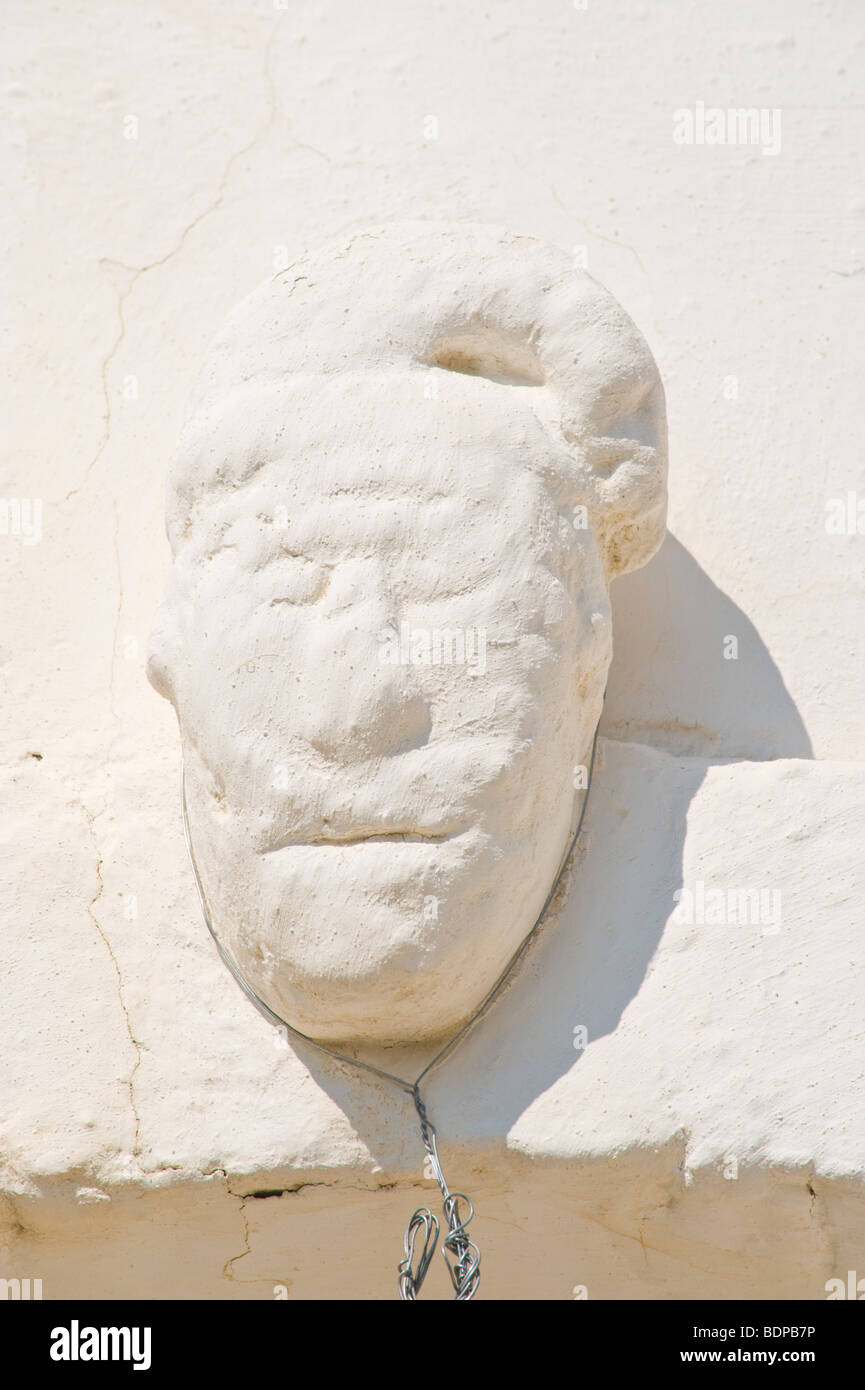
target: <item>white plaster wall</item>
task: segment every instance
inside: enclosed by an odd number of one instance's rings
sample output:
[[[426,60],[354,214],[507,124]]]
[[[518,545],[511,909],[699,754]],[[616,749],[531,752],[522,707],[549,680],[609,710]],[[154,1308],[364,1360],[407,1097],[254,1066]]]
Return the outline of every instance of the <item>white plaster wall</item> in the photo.
[[[42,500],[42,540],[0,535],[4,773],[0,1153],[5,1189],[0,1275],[45,1277],[45,1297],[74,1293],[266,1298],[280,1279],[295,1297],[393,1296],[403,1225],[421,1185],[419,1139],[403,1101],[277,1043],[219,965],[200,920],[181,839],[175,718],[143,678],[146,638],[169,563],[162,518],[165,468],[204,347],[238,298],[301,251],[369,223],[415,217],[493,221],[577,249],[644,331],[665,380],[670,427],[670,537],[649,568],[614,584],[615,631],[602,767],[581,862],[565,904],[507,997],[429,1090],[452,1182],[476,1196],[487,1296],[565,1298],[581,1283],[596,1297],[823,1297],[824,1280],[853,1266],[863,1233],[861,846],[865,743],[862,592],[865,535],[828,535],[826,501],[865,489],[858,414],[865,259],[863,28],[858,3],[565,3],[306,3],[38,3],[3,12],[2,164],[13,193],[3,212],[3,497]],[[696,103],[781,108],[782,150],[674,145],[672,112]],[[671,920],[674,890],[698,881],[782,892],[782,928],[686,927]],[[345,1256],[339,1272],[312,1253],[330,1243]],[[577,1054],[571,1033],[583,1023],[590,1043]],[[728,635],[739,638],[737,662],[722,655]],[[301,1189],[259,1202],[245,1192]],[[525,1262],[550,1241],[554,1259]]]

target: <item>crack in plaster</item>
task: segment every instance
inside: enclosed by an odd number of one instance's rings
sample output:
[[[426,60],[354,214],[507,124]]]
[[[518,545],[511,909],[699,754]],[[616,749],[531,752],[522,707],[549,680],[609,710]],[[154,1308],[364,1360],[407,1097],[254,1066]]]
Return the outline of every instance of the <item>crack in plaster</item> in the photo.
[[[130,1105],[135,1123],[135,1131],[132,1153],[133,1159],[139,1154],[141,1123],[135,1100],[134,1084],[137,1071],[141,1064],[143,1048],[134,1035],[123,991],[123,979],[119,964],[107,934],[96,915],[95,907],[104,893],[104,881],[102,875],[103,858],[99,848],[94,815],[86,805],[80,795],[75,796],[84,813],[96,855],[96,870],[98,889],[87,905],[88,915],[105,946],[110,958],[117,977],[117,995],[129,1040],[135,1050],[136,1058],[131,1071],[125,1083],[128,1089]]]
[[[104,403],[103,433],[98,447],[87,467],[82,481],[65,496],[67,502],[85,486],[93,469],[99,461],[110,441],[112,416],[111,400],[107,380],[111,365],[125,337],[126,330],[125,305],[140,278],[147,273],[163,266],[181,252],[190,234],[222,204],[230,176],[237,161],[249,153],[265,134],[275,119],[278,107],[277,96],[270,68],[272,45],[277,31],[275,26],[265,46],[264,78],[269,92],[269,110],[265,120],[247,144],[232,154],[226,163],[218,185],[216,196],[193,220],[184,227],[175,245],[162,256],[142,266],[133,266],[110,257],[100,257],[99,265],[111,265],[129,273],[131,277],[126,287],[118,296],[117,307],[120,330],[101,366],[101,380]]]
[[[246,1197],[240,1197],[240,1204],[239,1213],[241,1224],[243,1248],[238,1254],[230,1257],[226,1260],[220,1276],[232,1282],[252,1282],[237,1280],[234,1273],[234,1265],[251,1253],[249,1234],[249,1225],[246,1213]],[[232,1193],[226,1182],[226,1190],[229,1196],[236,1197],[241,1195]]]
[[[565,205],[554,186],[550,185],[549,190],[556,202],[571,220],[583,227],[588,234],[617,248],[624,249],[633,255],[641,271],[645,274],[645,267],[635,247],[615,237],[606,236],[590,226],[586,220],[575,216]]]

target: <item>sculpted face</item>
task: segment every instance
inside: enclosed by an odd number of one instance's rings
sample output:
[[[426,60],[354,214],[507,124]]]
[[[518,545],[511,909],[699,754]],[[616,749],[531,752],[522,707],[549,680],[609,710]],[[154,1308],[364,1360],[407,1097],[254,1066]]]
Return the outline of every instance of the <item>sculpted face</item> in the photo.
[[[539,913],[572,834],[580,804],[574,770],[587,761],[611,655],[608,554],[582,499],[593,445],[563,437],[555,395],[523,368],[513,378],[473,375],[475,356],[456,371],[421,360],[382,370],[285,375],[201,410],[183,445],[174,505],[174,568],[152,641],[149,677],[177,708],[183,742],[190,823],[201,875],[216,931],[257,993],[288,1022],[325,1042],[425,1040],[452,1032],[476,1008]]]

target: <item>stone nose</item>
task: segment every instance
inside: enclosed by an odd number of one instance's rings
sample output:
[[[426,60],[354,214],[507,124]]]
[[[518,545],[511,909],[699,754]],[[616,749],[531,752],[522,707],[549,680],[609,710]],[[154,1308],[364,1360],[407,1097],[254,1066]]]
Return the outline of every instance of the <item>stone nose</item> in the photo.
[[[401,658],[398,639],[403,614],[380,561],[368,557],[336,566],[325,599],[316,609],[319,684],[308,736],[312,745],[328,759],[345,762],[392,756],[427,743],[431,729],[431,713],[416,667]]]

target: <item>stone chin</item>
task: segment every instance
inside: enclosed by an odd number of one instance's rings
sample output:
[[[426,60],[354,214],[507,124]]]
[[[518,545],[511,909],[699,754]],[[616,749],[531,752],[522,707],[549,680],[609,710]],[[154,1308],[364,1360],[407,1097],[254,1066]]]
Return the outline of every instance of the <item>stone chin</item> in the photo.
[[[384,799],[380,825],[365,819],[350,831],[344,826],[308,841],[292,837],[272,848],[258,848],[251,816],[215,809],[208,778],[200,776],[195,750],[187,751],[189,812],[202,879],[219,936],[261,998],[280,1016],[308,1035],[333,1043],[367,1040],[385,1044],[439,1038],[455,1030],[477,1007],[538,915],[572,833],[576,806],[572,769],[589,755],[568,740],[525,747],[487,788],[455,783],[450,815],[441,816],[433,804],[419,820],[399,817],[399,830],[390,828]],[[602,672],[595,671],[585,719],[576,725],[586,731],[600,708]]]
[[[448,1036],[473,1013],[539,914],[570,840],[580,805],[574,770],[587,764],[611,656],[609,580],[649,558],[663,537],[665,460],[663,396],[649,350],[614,300],[554,249],[491,228],[413,224],[376,230],[299,262],[241,305],[210,352],[172,471],[167,518],[175,565],[152,636],[149,679],[176,707],[183,740],[191,830],[215,929],[253,989],[287,1022],[323,1042],[398,1044]]]

